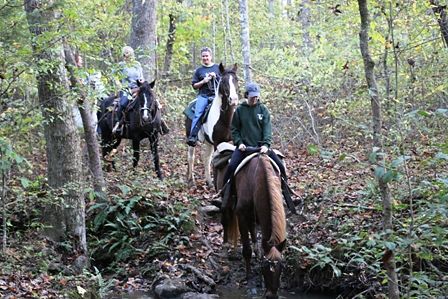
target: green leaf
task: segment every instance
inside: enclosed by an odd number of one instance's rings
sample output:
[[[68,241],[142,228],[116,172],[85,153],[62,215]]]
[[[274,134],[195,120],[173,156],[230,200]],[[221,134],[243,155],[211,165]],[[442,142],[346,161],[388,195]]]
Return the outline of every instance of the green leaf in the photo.
[[[307,150],[310,155],[317,155],[319,153],[319,149],[317,145],[311,144],[310,143],[307,147]]]
[[[374,171],[375,177],[379,179],[382,179],[385,173],[386,172],[384,167],[378,166],[377,166]]]
[[[20,177],[20,180],[22,187],[26,189],[27,188],[29,187],[30,183],[30,181],[26,178],[22,177],[21,179]]]
[[[117,186],[119,187],[123,195],[126,196],[129,192],[132,189],[129,186],[125,185],[121,185]]]
[[[384,242],[385,247],[390,250],[395,250],[396,246],[397,245],[393,242],[388,241]]]
[[[430,112],[423,110],[418,110],[417,114],[424,117],[430,117],[432,115],[431,112]]]
[[[436,154],[435,158],[440,160],[444,160],[448,161],[448,154],[443,153],[441,152],[440,152]]]
[[[393,160],[391,164],[393,168],[395,168],[403,164],[403,163],[411,158],[410,156],[406,156],[402,155],[404,156],[399,156],[398,158]]]

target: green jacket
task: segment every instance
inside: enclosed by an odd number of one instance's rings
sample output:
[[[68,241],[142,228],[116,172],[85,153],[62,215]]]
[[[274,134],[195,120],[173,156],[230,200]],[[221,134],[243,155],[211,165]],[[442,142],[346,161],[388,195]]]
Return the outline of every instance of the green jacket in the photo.
[[[272,140],[272,130],[270,114],[267,107],[259,102],[253,107],[250,106],[245,102],[238,106],[233,117],[231,130],[232,134],[232,138],[236,146],[243,144],[255,147],[264,145],[270,147]]]

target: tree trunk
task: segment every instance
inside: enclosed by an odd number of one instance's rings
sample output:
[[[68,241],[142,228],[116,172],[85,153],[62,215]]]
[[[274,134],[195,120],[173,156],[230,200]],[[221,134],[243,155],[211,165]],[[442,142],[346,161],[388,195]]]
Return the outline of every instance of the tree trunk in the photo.
[[[45,208],[43,221],[49,226],[45,232],[48,236],[56,241],[70,242],[75,253],[81,256],[87,256],[87,249],[85,223],[85,205],[83,195],[81,160],[81,152],[79,144],[79,137],[76,131],[71,107],[66,98],[68,84],[65,66],[65,57],[62,45],[59,41],[45,41],[45,45],[39,44],[43,42],[39,38],[42,34],[57,29],[57,21],[58,17],[54,1],[25,0],[24,4],[30,31],[36,37],[33,44],[33,50],[38,66],[42,65],[46,67],[37,69],[38,95],[42,113],[45,120],[43,124],[46,143],[47,169],[48,183],[52,193],[52,202]]]
[[[98,195],[103,196],[106,189],[106,185],[101,165],[100,148],[96,136],[94,120],[92,116],[91,105],[88,99],[86,99],[86,93],[82,86],[80,86],[74,74],[73,69],[75,67],[75,63],[72,51],[68,46],[65,46],[65,59],[70,75],[70,80],[71,86],[79,91],[80,100],[76,103],[79,109],[83,125],[85,139],[89,161],[89,167],[93,180],[93,184],[94,190]]]
[[[368,31],[370,26],[369,13],[368,14],[367,0],[358,0],[361,21],[360,38],[360,48],[364,63],[365,75],[368,87],[368,91],[371,98],[371,102],[373,122],[373,145],[377,150],[377,154],[378,167],[385,169],[385,164],[384,160],[381,128],[382,128],[381,105],[374,72],[374,68],[375,64],[370,55],[368,44]],[[384,180],[384,176],[378,176],[378,182],[383,204],[383,223],[386,241],[388,240],[393,229],[392,220],[392,202],[388,183]],[[388,280],[389,298],[394,299],[399,299],[400,294],[399,292],[394,251],[387,249],[383,260],[387,275]]]
[[[274,4],[275,0],[268,0],[268,14],[269,18],[274,18],[275,14]]]
[[[247,0],[239,0],[240,17],[241,27],[241,41],[242,45],[243,63],[244,66],[243,69],[245,83],[247,84],[251,82],[251,68],[250,45],[250,36],[249,32],[250,26],[249,28],[248,4]]]
[[[166,51],[163,68],[163,76],[167,76],[170,70],[173,53],[173,48],[175,40],[176,26],[176,16],[170,12],[169,17],[169,24],[168,37],[166,45]]]
[[[229,11],[229,4],[228,0],[223,0],[224,11],[225,17],[225,49],[226,47],[225,54],[225,65],[229,64],[228,60],[227,62],[227,58],[228,50],[230,53],[230,61],[231,63],[235,63],[235,57],[232,44],[231,27]]]
[[[310,53],[313,47],[311,39],[309,30],[311,22],[310,4],[310,0],[302,0],[301,4],[300,5],[300,13],[298,14],[298,18],[302,28],[302,49],[303,51],[306,55]]]
[[[156,78],[156,13],[157,0],[148,0],[144,1],[140,0],[133,0],[132,27],[130,41],[130,46],[136,50],[138,61],[142,64],[144,79],[150,82]]]
[[[442,36],[446,47],[448,47],[448,19],[446,11],[446,5],[440,5],[439,1],[437,0],[430,0],[430,4],[432,5],[432,9],[434,13],[437,18],[438,23],[440,27]]]

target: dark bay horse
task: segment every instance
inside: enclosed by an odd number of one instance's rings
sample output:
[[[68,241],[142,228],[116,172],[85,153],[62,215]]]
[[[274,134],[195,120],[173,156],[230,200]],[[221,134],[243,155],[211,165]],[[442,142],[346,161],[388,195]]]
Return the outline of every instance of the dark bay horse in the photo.
[[[213,186],[213,182],[211,176],[210,167],[212,155],[214,150],[219,143],[231,140],[231,135],[230,128],[233,115],[239,100],[238,95],[238,86],[237,67],[236,63],[231,69],[226,69],[221,62],[219,66],[220,72],[220,80],[216,89],[216,93],[206,120],[203,124],[198,136],[200,141],[204,144],[203,162],[204,164],[206,181],[209,186]],[[188,146],[188,161],[187,180],[190,186],[195,184],[194,171],[195,147]],[[192,120],[186,117],[185,121],[186,133],[187,139],[190,132]]]
[[[98,125],[101,130],[101,137],[102,155],[105,159],[109,154],[113,155],[123,138],[132,140],[133,154],[133,167],[136,168],[138,164],[140,156],[140,142],[145,138],[149,139],[151,151],[156,173],[159,179],[163,179],[163,175],[159,163],[158,144],[160,121],[160,113],[153,89],[155,81],[149,83],[145,81],[142,83],[138,82],[138,90],[135,99],[129,103],[126,112],[126,120],[122,135],[111,133],[116,120],[115,115],[113,98],[109,98],[103,101],[101,105],[101,114]],[[111,164],[114,166],[113,159]]]
[[[282,252],[286,243],[286,223],[282,197],[280,175],[279,171],[273,164],[267,155],[259,154],[250,160],[236,175],[235,180],[237,197],[236,202],[230,209],[230,221],[225,224],[228,226],[223,229],[228,231],[228,238],[231,243],[236,244],[238,237],[238,230],[241,237],[241,241],[243,246],[243,256],[245,260],[246,278],[249,279],[251,270],[250,263],[252,251],[249,235],[256,250],[256,225],[258,224],[260,228],[262,236],[261,242],[263,253],[261,268],[266,288],[266,298],[278,298],[277,294],[280,284],[280,277],[282,269]]]

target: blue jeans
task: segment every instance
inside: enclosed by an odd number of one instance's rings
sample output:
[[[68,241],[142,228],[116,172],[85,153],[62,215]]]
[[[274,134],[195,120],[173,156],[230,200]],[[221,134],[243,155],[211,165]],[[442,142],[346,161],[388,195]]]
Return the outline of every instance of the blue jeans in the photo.
[[[204,112],[208,104],[208,97],[200,95],[198,95],[196,99],[195,109],[195,113],[190,132],[190,136],[197,123],[201,120],[200,119]]]
[[[117,111],[117,115],[118,121],[120,121],[122,116],[123,111],[124,111],[129,103],[129,99],[128,97],[129,95],[127,91],[123,90],[122,89],[119,93],[119,103]]]

